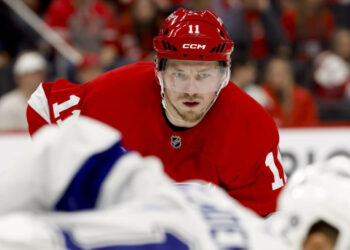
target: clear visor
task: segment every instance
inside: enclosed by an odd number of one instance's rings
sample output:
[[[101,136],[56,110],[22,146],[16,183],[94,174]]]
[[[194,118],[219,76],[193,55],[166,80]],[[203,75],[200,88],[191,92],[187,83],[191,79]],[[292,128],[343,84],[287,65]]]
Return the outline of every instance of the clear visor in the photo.
[[[164,70],[158,73],[158,76],[164,88],[175,92],[192,94],[199,93],[207,93],[216,92],[220,89],[222,85],[227,83],[228,79],[229,71],[228,67],[220,65],[218,61],[200,61],[182,60],[168,59],[166,66]]]

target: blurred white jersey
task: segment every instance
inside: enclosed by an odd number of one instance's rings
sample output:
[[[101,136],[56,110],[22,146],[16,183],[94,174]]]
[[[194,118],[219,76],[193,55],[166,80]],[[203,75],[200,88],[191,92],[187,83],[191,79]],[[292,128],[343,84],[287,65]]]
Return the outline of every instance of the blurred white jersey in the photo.
[[[160,161],[152,157],[144,158],[134,152],[126,152],[120,145],[121,136],[117,131],[98,122],[83,117],[78,120],[69,122],[59,128],[54,126],[45,128],[35,135],[31,150],[13,166],[0,173],[0,249],[14,250],[21,249],[31,250],[36,249],[94,249],[98,250],[183,249],[213,250],[218,249],[253,250],[281,250],[286,249],[279,241],[271,235],[261,219],[235,201],[219,188],[211,184],[200,182],[175,183],[164,174]]]

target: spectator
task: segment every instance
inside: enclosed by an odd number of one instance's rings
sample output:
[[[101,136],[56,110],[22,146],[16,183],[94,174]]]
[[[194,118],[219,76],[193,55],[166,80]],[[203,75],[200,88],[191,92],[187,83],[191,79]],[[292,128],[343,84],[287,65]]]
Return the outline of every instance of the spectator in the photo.
[[[211,9],[211,0],[187,0],[185,1],[172,1],[175,2],[182,3],[187,8],[195,10],[200,10]]]
[[[309,62],[319,53],[323,50],[328,48],[335,26],[334,14],[328,9],[325,3],[325,0],[298,0],[296,5],[287,5],[282,11],[281,21],[293,50],[294,56],[297,60],[304,62]]]
[[[227,10],[223,9],[223,5],[216,1],[212,3],[214,8],[221,9],[224,14],[223,20],[227,26],[228,32],[230,36],[235,42],[235,49],[243,53],[248,54],[259,62],[272,54],[283,54],[287,53],[287,41],[284,36],[282,28],[279,24],[278,16],[275,13],[269,0],[243,0],[241,4],[233,1]]]
[[[315,57],[324,50],[329,48],[330,42],[335,26],[335,19],[333,13],[327,8],[326,3],[327,0],[298,0],[295,2],[286,0],[282,0],[281,4],[282,8],[281,22],[283,26],[292,50],[293,65],[297,81],[304,87],[310,89],[312,88],[312,62]]]
[[[16,85],[13,80],[11,68],[12,70],[13,63],[19,52],[25,50],[39,50],[43,44],[38,33],[29,26],[28,23],[15,13],[2,1],[0,1],[0,73],[0,96],[14,89]],[[42,15],[44,8],[45,10],[47,0],[25,0],[23,2],[31,11],[40,16]]]
[[[256,83],[257,79],[257,69],[255,61],[251,59],[243,59],[237,60],[232,63],[232,68],[231,81],[235,83],[239,87],[243,90],[265,108],[270,107],[272,100],[263,88]]]
[[[165,17],[160,13],[159,9],[155,3],[151,0],[134,0],[133,4],[130,7],[121,17],[120,26],[121,37],[121,41],[123,52],[125,52],[125,56],[130,59],[135,61],[138,60],[144,60],[153,61],[154,57],[153,48],[153,38],[158,32]]]
[[[91,53],[88,53],[84,54],[83,59],[79,66],[76,69],[75,76],[75,80],[78,84],[82,84],[87,82],[95,78],[103,73],[104,71],[100,62],[98,54]]]
[[[333,0],[336,2],[332,5],[334,13],[336,22],[336,26],[345,28],[350,29],[350,20],[349,16],[350,10],[350,1],[348,0]]]
[[[348,96],[350,99],[350,31],[345,29],[340,29],[336,31],[334,38],[332,50],[323,52],[316,58],[315,62],[315,66],[314,79],[316,87],[316,91],[319,96],[323,98],[332,99],[340,99]]]
[[[335,32],[332,46],[332,50],[326,51],[320,54],[316,59],[314,65],[315,70],[314,71],[313,77],[315,85],[315,89],[318,97],[318,103],[320,110],[321,119],[327,121],[334,120],[350,120],[350,43],[350,30],[344,29],[340,29]]]
[[[117,25],[117,20],[113,12],[106,3],[96,0],[53,0],[46,13],[45,20],[48,24],[58,32],[68,41],[72,43],[75,48],[82,52],[90,52],[99,53],[102,65],[107,66],[115,60],[119,52],[119,47]]]
[[[46,62],[44,58],[37,52],[31,51],[33,52],[25,52],[19,56],[14,65],[14,76],[17,88],[2,96],[0,100],[0,129],[5,130],[23,130],[27,129],[26,114],[27,101],[38,86],[42,82],[45,80]]]
[[[11,59],[9,54],[6,50],[2,50],[2,52],[0,47],[0,97],[4,94],[15,88],[15,84],[11,73]]]
[[[3,48],[11,57],[15,58],[20,51],[27,50],[35,50],[39,49],[40,35],[35,31],[19,16],[10,9],[6,4],[1,1],[0,4],[0,23],[3,23],[0,27],[0,52]],[[34,0],[26,0],[22,2],[24,2],[28,8],[36,14],[41,16],[44,8],[44,1]]]
[[[315,102],[311,93],[307,90],[297,85],[294,81],[294,75],[290,64],[288,60],[280,58],[272,58],[268,63],[265,73],[265,82],[263,86],[267,93],[273,101],[267,109],[279,127],[304,126],[312,126],[318,124],[318,114]]]

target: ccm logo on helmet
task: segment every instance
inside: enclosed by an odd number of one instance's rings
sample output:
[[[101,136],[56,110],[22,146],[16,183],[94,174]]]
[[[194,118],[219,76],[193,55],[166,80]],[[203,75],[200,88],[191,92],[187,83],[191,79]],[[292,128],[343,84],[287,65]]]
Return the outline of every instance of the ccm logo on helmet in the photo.
[[[206,46],[207,45],[195,44],[183,44],[182,48],[185,49],[202,49],[204,50]]]

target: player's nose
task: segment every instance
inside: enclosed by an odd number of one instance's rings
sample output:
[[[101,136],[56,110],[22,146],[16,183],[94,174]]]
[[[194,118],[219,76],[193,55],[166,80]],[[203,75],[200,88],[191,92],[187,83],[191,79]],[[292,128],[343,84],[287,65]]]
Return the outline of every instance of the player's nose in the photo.
[[[199,93],[198,92],[198,84],[196,78],[194,76],[190,76],[186,84],[184,89],[184,93],[192,95],[193,94]]]

